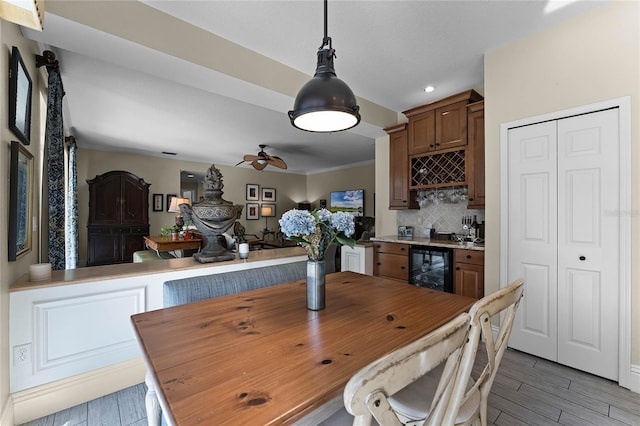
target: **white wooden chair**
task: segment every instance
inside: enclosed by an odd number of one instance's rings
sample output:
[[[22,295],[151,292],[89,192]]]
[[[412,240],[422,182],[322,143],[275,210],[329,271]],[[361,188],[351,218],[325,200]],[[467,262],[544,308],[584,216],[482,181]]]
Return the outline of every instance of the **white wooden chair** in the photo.
[[[483,426],[487,426],[487,400],[496,374],[506,348],[513,325],[515,315],[524,291],[524,281],[518,280],[508,286],[476,302],[470,310],[471,324],[468,341],[464,348],[454,387],[449,400],[449,404],[442,419],[442,425],[468,425],[479,422]],[[389,401],[394,410],[402,416],[419,422],[429,415],[425,401],[434,382],[429,374],[394,394]],[[476,381],[470,378],[479,345],[480,337],[484,339],[487,356],[487,361]],[[499,330],[494,339],[490,318],[499,313],[503,313]]]
[[[361,426],[370,425],[373,418],[379,424],[401,426],[406,419],[397,416],[387,398],[439,366],[442,373],[435,382],[429,409],[430,415],[425,424],[440,426],[452,393],[462,352],[469,331],[470,315],[463,313],[448,323],[418,340],[395,351],[375,361],[362,369],[349,380],[344,391],[344,406],[346,410],[341,410],[320,425],[346,425],[351,424]],[[424,400],[425,406],[429,400]]]

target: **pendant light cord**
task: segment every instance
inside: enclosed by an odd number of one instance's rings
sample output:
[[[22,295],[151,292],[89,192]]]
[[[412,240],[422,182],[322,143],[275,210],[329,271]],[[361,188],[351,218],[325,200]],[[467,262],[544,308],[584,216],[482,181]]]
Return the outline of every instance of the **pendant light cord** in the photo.
[[[324,0],[324,37],[322,43],[322,44],[319,48],[319,49],[323,49],[324,47],[328,45],[330,50],[334,50],[332,48],[332,42],[331,37],[328,36],[328,0]],[[332,56],[335,57],[335,53],[333,53]]]

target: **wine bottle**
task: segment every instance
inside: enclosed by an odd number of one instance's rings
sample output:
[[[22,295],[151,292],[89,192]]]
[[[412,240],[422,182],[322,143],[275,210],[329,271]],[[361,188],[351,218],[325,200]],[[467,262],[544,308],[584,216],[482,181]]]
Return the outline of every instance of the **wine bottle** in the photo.
[[[473,240],[474,239],[478,237],[478,228],[479,226],[477,221],[477,217],[475,214],[473,217],[473,221],[470,226],[470,236]]]

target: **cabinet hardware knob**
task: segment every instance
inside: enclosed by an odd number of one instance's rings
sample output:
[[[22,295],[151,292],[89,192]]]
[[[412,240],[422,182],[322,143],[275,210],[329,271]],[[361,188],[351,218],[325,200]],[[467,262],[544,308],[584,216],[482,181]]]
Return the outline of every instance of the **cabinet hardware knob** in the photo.
[[[472,255],[467,255],[466,257],[467,259],[471,259],[472,257]]]
[[[586,257],[585,256],[581,256],[580,255],[579,260],[584,261],[586,260]]]
[[[399,249],[402,251],[403,251],[406,249],[403,247]]]
[[[434,144],[430,144],[429,147],[432,148],[434,147]]]
[[[400,269],[403,270],[406,268],[403,266],[402,265]]]
[[[457,270],[458,270],[462,269],[459,267],[454,268]]]
[[[471,198],[468,198],[469,201],[473,201],[475,199]]]
[[[379,262],[377,262],[378,267],[380,265],[382,264]]]
[[[434,145],[439,146],[440,146],[440,143],[437,143]]]

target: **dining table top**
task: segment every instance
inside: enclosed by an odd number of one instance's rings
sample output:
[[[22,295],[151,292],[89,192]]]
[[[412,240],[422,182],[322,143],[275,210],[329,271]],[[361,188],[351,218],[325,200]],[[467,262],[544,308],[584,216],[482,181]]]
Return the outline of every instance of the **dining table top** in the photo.
[[[184,425],[219,424],[270,425],[295,423],[340,395],[349,379],[358,371],[378,358],[427,334],[470,308],[475,299],[414,286],[401,281],[347,272],[326,275],[326,309],[315,312],[306,308],[306,281],[302,280],[134,315],[132,322],[160,403],[169,424]]]

